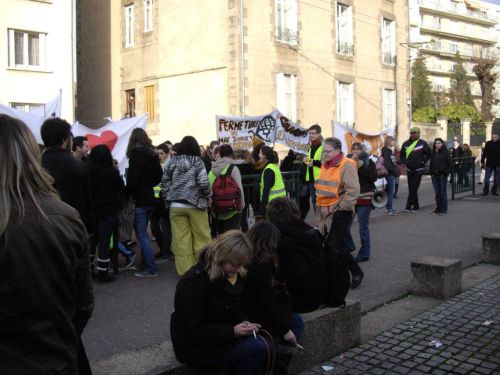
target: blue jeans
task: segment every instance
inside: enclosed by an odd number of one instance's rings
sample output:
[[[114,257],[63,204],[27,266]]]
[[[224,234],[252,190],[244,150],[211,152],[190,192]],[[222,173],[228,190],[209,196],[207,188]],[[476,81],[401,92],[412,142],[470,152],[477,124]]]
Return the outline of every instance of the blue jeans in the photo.
[[[262,338],[258,337],[256,340],[252,335],[239,343],[234,347],[228,351],[218,356],[215,356],[211,358],[203,359],[199,364],[206,365],[233,365],[235,369],[235,374],[240,375],[265,375],[265,369],[268,359],[268,350],[266,345]],[[272,350],[272,343],[267,342],[268,347]]]
[[[494,174],[493,186],[491,190],[492,193],[496,193],[498,185],[500,185],[500,167],[493,168],[485,166],[485,175],[483,192],[488,194],[489,190],[489,183],[492,173]]]
[[[136,236],[141,248],[142,261],[144,265],[146,265],[148,272],[152,274],[158,271],[157,266],[153,252],[152,244],[147,232],[148,223],[152,213],[153,208],[149,207],[135,207],[135,218],[134,227]]]
[[[437,208],[437,213],[447,213],[447,175],[433,175],[431,177],[435,193],[435,197]]]
[[[393,211],[393,203],[395,188],[395,177],[393,176],[386,176],[387,188],[387,192],[388,200],[386,205],[386,209],[389,211]]]
[[[304,329],[304,323],[302,318],[299,314],[293,313],[292,314],[292,325],[291,330],[294,334],[297,340],[298,340],[302,337]]]
[[[371,253],[370,239],[369,220],[370,215],[372,210],[372,206],[356,206],[356,213],[358,217],[360,238],[361,242],[361,246],[357,255],[362,258],[369,258]],[[350,231],[352,221],[346,233],[345,242],[347,250],[351,252],[355,251],[356,247],[353,240]]]

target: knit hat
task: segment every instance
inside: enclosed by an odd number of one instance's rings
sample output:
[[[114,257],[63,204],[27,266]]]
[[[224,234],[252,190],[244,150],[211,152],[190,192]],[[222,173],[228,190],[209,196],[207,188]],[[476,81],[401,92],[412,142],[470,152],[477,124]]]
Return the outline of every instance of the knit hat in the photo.
[[[410,133],[420,133],[420,128],[418,127],[411,127],[410,129]]]
[[[253,148],[255,148],[260,144],[266,143],[261,139],[259,138],[254,136],[252,143],[253,141]]]

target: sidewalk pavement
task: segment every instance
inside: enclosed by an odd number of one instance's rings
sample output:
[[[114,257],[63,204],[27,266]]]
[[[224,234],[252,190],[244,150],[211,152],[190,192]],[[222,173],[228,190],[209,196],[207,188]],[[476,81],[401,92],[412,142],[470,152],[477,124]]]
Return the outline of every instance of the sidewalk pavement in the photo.
[[[347,298],[361,300],[363,313],[408,294],[411,277],[410,262],[426,255],[435,255],[461,259],[465,268],[481,260],[481,234],[500,230],[500,199],[491,196],[481,197],[476,196],[449,202],[449,214],[445,216],[431,215],[432,206],[422,207],[420,212],[392,217],[387,216],[377,217],[371,221],[372,245],[372,255],[370,261],[361,265],[365,273],[365,277],[359,289],[350,292]],[[164,261],[160,265],[160,277],[153,279],[138,279],[133,276],[133,271],[127,271],[119,274],[116,282],[108,284],[94,283],[96,302],[94,313],[84,333],[83,338],[90,360],[99,361],[120,353],[135,351],[145,347],[169,341],[169,323],[176,283],[178,279],[172,262]],[[354,223],[352,231],[357,244],[357,224]]]
[[[303,372],[299,375],[326,374],[410,374],[414,375],[427,374],[500,374],[500,274],[499,274],[439,305],[381,334],[362,345],[346,352],[321,365],[315,366],[312,370]]]

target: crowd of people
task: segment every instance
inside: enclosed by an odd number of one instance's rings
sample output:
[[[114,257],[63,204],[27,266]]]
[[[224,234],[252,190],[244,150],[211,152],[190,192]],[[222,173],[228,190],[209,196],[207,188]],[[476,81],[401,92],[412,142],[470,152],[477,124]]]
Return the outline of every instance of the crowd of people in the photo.
[[[0,349],[2,373],[91,373],[80,337],[93,309],[92,276],[100,282],[112,282],[116,278],[110,274],[111,251],[116,250],[125,257],[125,268],[135,267],[137,278],[150,278],[159,276],[157,258],[173,260],[179,277],[171,322],[171,336],[175,353],[179,361],[199,366],[228,365],[238,374],[262,374],[274,366],[274,374],[285,374],[293,353],[287,347],[299,348],[304,326],[300,314],[326,306],[343,306],[349,289],[358,288],[365,276],[359,264],[370,260],[371,248],[369,223],[377,181],[383,177],[388,198],[385,208],[388,216],[397,216],[393,206],[403,168],[407,174],[409,190],[406,211],[419,211],[418,190],[427,162],[436,194],[436,214],[447,214],[446,184],[454,172],[463,183],[467,183],[463,168],[457,170],[452,155],[467,156],[467,148],[456,145],[450,153],[444,140],[436,138],[431,148],[420,137],[420,130],[412,127],[409,139],[398,148],[393,137],[386,136],[379,160],[374,159],[367,143],[353,143],[348,155],[343,153],[341,140],[331,137],[322,139],[320,125],[309,127],[311,144],[308,155],[299,156],[291,151],[279,166],[278,153],[256,138],[252,152],[214,141],[205,149],[193,136],[185,136],[177,145],[167,141],[155,147],[144,130],[136,127],[131,134],[126,153],[130,165],[123,177],[107,145],[96,145],[90,151],[86,137],[72,137],[70,124],[59,118],[47,119],[41,127],[43,152],[24,123],[5,115],[0,115],[0,203],[3,213],[0,219]],[[496,133],[483,149],[481,161],[485,168],[484,193],[488,194],[490,175],[495,175],[494,194],[500,178],[500,142]],[[288,198],[283,171],[300,171],[302,183],[296,201]],[[350,228],[356,215],[359,222],[360,245],[357,255]],[[259,175],[258,188],[250,191],[243,182],[244,177]],[[140,248],[140,261],[131,248],[132,230]],[[149,229],[160,249],[155,255]],[[29,350],[30,358],[21,355]]]

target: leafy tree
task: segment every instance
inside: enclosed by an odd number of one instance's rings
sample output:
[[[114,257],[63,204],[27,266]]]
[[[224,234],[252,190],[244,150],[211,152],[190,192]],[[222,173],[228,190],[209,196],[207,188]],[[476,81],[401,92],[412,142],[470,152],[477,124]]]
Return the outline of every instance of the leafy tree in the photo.
[[[435,122],[437,113],[436,114],[436,109],[432,107],[422,107],[413,112],[412,119],[413,121],[418,122]]]
[[[411,99],[412,101],[412,112],[425,107],[435,107],[435,100],[434,96],[432,92],[432,86],[430,81],[428,77],[429,75],[424,59],[420,54],[411,67],[412,77],[411,81],[412,85]]]
[[[456,122],[466,118],[470,118],[472,122],[476,122],[480,120],[480,115],[477,109],[474,105],[460,104],[449,104],[440,110],[439,115],[448,117],[450,121]]]
[[[455,56],[455,60],[456,64],[452,72],[450,79],[450,83],[449,96],[451,104],[459,105],[464,104],[474,106],[473,98],[472,97],[469,79],[461,57],[458,50]]]

